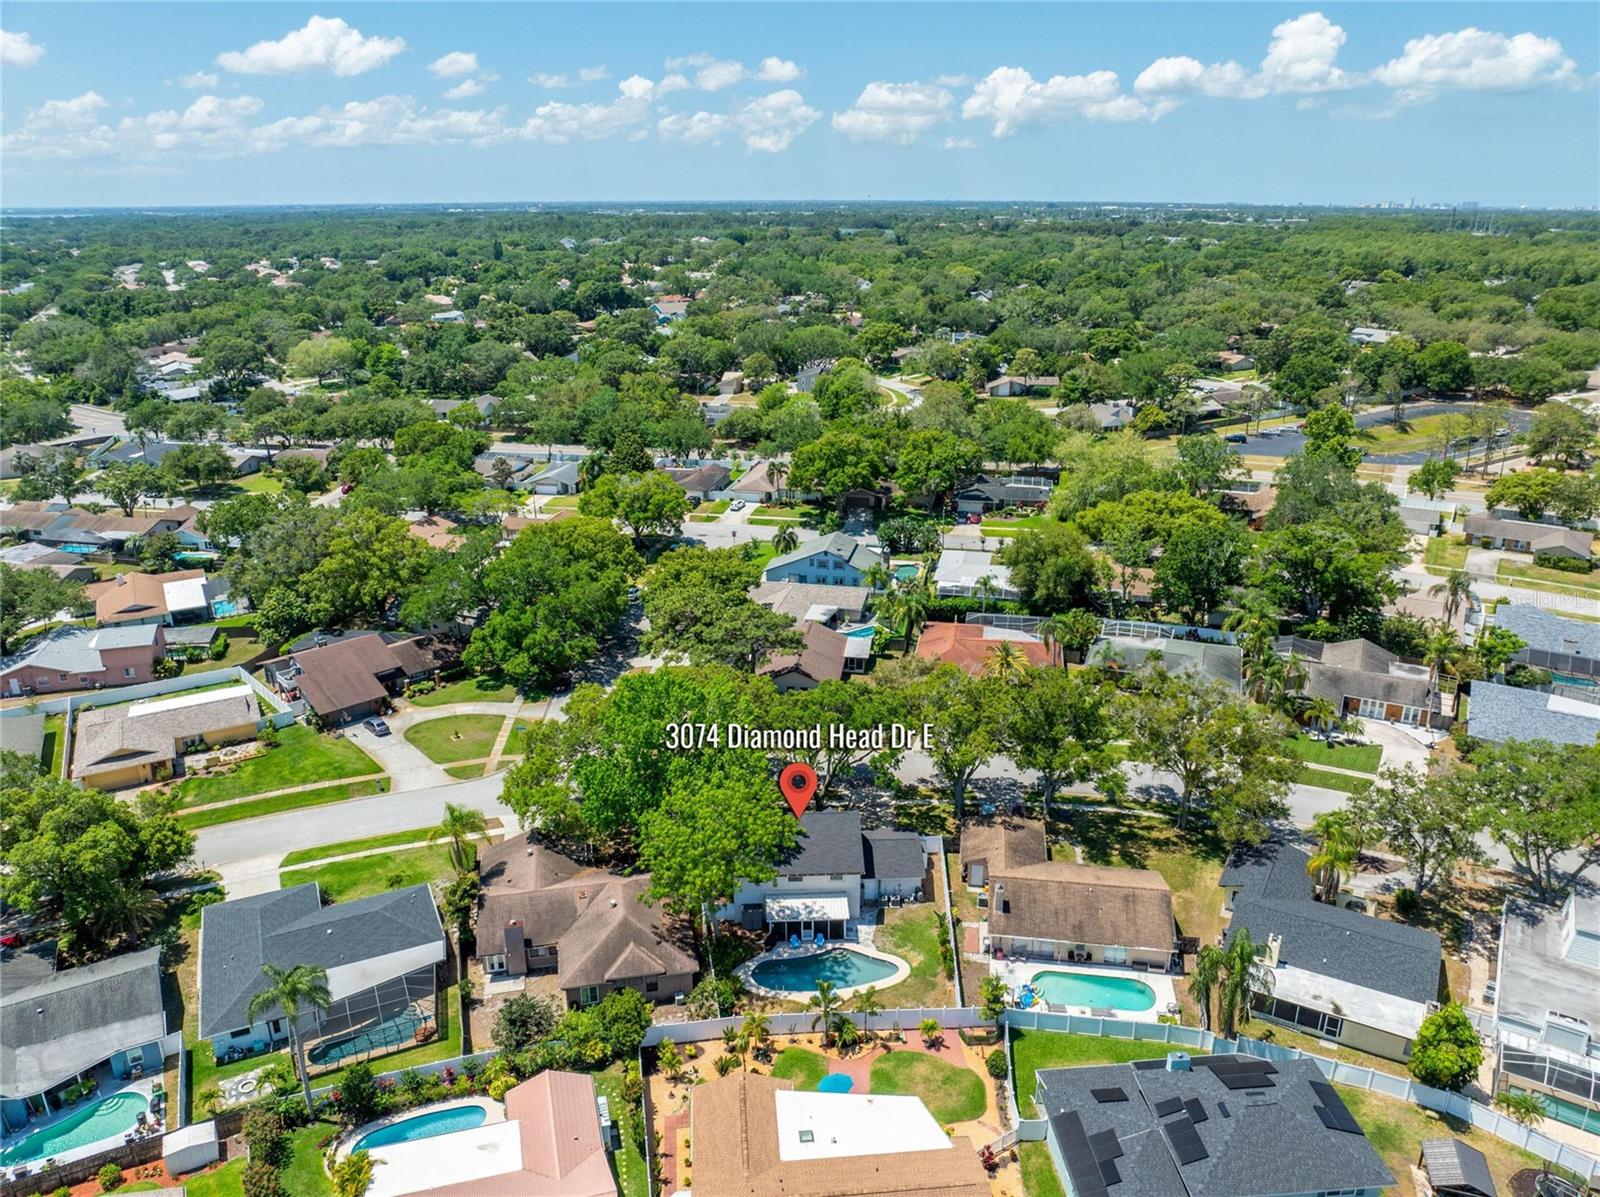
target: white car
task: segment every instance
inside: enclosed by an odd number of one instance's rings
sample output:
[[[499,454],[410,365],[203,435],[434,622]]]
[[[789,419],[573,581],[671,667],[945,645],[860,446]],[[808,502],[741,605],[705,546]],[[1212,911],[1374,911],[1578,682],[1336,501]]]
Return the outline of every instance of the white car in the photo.
[[[735,512],[743,510],[746,506],[746,502],[741,499],[739,500],[735,500],[729,505],[729,510]]]

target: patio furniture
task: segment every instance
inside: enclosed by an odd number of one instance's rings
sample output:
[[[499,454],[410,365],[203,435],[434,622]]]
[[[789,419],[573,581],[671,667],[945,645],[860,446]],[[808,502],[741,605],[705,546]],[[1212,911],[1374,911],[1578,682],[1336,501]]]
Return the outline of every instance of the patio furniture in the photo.
[[[800,945],[800,940],[798,934],[792,934],[789,939],[789,946],[792,948],[798,948]]]

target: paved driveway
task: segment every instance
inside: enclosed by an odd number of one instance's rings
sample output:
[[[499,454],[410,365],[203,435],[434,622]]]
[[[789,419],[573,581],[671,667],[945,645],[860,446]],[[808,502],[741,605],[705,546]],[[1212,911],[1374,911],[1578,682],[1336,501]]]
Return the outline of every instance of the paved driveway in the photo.
[[[344,729],[346,737],[378,761],[391,778],[391,790],[395,792],[408,791],[453,784],[455,780],[443,768],[405,740],[402,729],[391,722],[392,733],[387,736],[379,736],[358,725]],[[408,724],[419,720],[407,719]]]

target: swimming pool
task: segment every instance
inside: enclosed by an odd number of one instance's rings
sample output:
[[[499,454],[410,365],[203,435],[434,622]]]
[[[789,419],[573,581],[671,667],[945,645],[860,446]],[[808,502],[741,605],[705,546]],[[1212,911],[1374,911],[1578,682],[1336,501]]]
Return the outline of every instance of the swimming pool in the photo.
[[[846,1093],[851,1091],[853,1087],[853,1079],[850,1075],[843,1073],[828,1073],[817,1084],[818,1092],[837,1093]]]
[[[908,564],[897,565],[893,570],[893,576],[900,581],[909,581],[914,580],[921,574],[921,567],[916,565]]]
[[[864,637],[869,638],[875,635],[878,626],[874,624],[870,624],[849,630],[843,633],[847,637]]]
[[[1157,999],[1154,990],[1142,981],[1129,977],[1053,971],[1042,971],[1033,976],[1030,983],[1036,994],[1052,1005],[1115,1009],[1130,1012],[1148,1011],[1155,1006]]]
[[[319,1065],[334,1063],[352,1057],[413,1041],[416,1029],[426,1021],[423,1017],[408,1011],[392,1018],[338,1039],[323,1041],[313,1046],[308,1053],[312,1063]]]
[[[238,612],[237,602],[230,599],[218,599],[212,601],[211,607],[213,616],[218,618],[230,616]]]
[[[406,1118],[365,1134],[352,1145],[351,1152],[368,1150],[394,1144],[412,1142],[475,1128],[484,1124],[487,1118],[487,1110],[480,1104],[469,1104],[438,1109]]]
[[[807,993],[815,991],[820,980],[828,980],[838,988],[845,989],[874,984],[894,976],[898,970],[895,963],[841,947],[809,955],[785,959],[775,959],[759,962],[752,969],[752,979],[759,985],[771,990]]]
[[[64,1119],[29,1135],[20,1142],[0,1153],[0,1165],[11,1165],[60,1156],[67,1152],[105,1139],[118,1138],[136,1125],[139,1113],[148,1112],[148,1100],[139,1092],[122,1092],[70,1114]]]

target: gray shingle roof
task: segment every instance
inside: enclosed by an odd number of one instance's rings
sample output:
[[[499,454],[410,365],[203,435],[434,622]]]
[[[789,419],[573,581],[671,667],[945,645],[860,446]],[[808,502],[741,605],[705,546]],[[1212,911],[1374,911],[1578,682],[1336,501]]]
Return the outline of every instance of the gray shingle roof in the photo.
[[[262,964],[285,968],[306,964],[332,969],[443,941],[442,925],[427,884],[324,907],[315,881],[292,888],[209,906],[202,913],[200,960],[200,1036],[207,1038],[249,1025],[248,1007],[251,997],[263,988]]]
[[[1266,944],[1269,935],[1281,935],[1280,964],[1423,1004],[1437,999],[1441,952],[1440,938],[1433,932],[1317,902],[1261,898],[1242,895],[1235,901],[1229,939],[1243,926],[1257,944]]]
[[[1313,882],[1307,867],[1311,857],[1303,850],[1276,840],[1270,840],[1260,845],[1240,845],[1234,849],[1219,879],[1219,886],[1226,888],[1237,888],[1251,897],[1311,901],[1314,893]]]
[[[863,874],[866,868],[860,812],[852,811],[808,811],[801,819],[801,833],[796,846],[787,860],[776,866],[780,875]]]
[[[1495,743],[1511,740],[1538,740],[1577,745],[1593,745],[1600,734],[1600,706],[1560,698],[1544,692],[1480,681],[1472,683],[1467,731],[1474,737]],[[1585,710],[1595,711],[1594,715],[1585,714]]]
[[[16,753],[37,760],[42,752],[44,733],[44,714],[18,713],[0,721],[0,749]]]
[[[829,553],[839,557],[863,571],[876,564],[883,564],[883,558],[877,551],[870,548],[843,532],[835,532],[802,544],[789,553],[778,556],[768,562],[764,572],[769,572],[776,568],[807,559],[816,553]]]
[[[1145,1197],[1256,1197],[1260,1195],[1382,1188],[1395,1181],[1364,1134],[1331,1128],[1318,1112],[1319,1106],[1339,1115],[1347,1110],[1312,1061],[1304,1059],[1275,1064],[1259,1090],[1228,1089],[1211,1066],[1228,1067],[1243,1056],[1200,1056],[1185,1070],[1169,1071],[1163,1061],[1040,1071],[1036,1099],[1058,1136],[1076,1129],[1081,1147],[1094,1140],[1120,1179],[1110,1187],[1091,1174],[1077,1192]],[[1199,1146],[1199,1158],[1179,1156],[1165,1128],[1181,1125],[1191,1128]],[[1092,1090],[1120,1089],[1127,1100],[1100,1101]],[[1170,1102],[1180,1103],[1161,1116],[1155,1111]]]
[[[864,832],[866,863],[866,875],[881,879],[921,879],[926,871],[926,854],[923,849],[920,837],[913,833],[882,830]]]
[[[1504,604],[1494,612],[1493,624],[1516,634],[1532,648],[1549,652],[1600,658],[1600,624],[1562,617],[1558,614],[1530,604]]]
[[[27,642],[23,652],[0,660],[0,674],[22,666],[80,674],[99,672],[103,667],[100,650],[154,645],[162,630],[158,625],[148,624],[91,629],[73,626],[54,629]]]
[[[153,948],[59,972],[31,984],[7,989],[0,1001],[0,1083],[6,1096],[21,1097],[36,1093],[94,1066],[119,1051],[157,1041],[167,1033],[167,1023],[161,992],[160,949]]]
[[[1497,1189],[1484,1154],[1476,1148],[1456,1138],[1424,1140],[1421,1145],[1421,1157],[1430,1182],[1435,1190],[1450,1197],[1497,1197]]]

